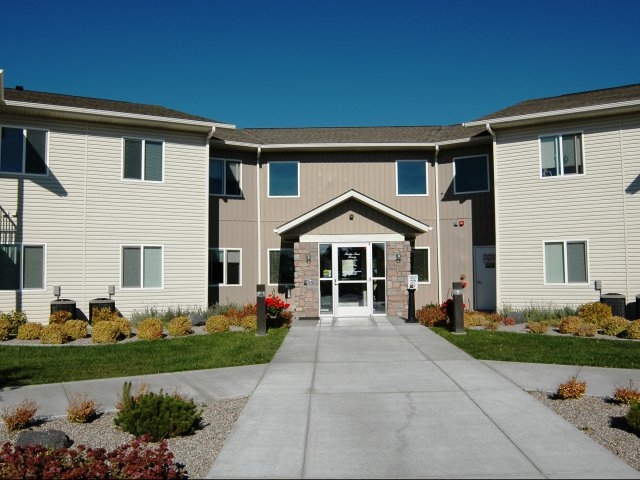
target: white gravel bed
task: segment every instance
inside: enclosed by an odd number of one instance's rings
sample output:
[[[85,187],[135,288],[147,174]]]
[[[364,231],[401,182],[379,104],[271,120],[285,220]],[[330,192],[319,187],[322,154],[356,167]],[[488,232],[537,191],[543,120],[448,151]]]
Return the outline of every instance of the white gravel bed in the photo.
[[[205,407],[202,416],[202,423],[203,427],[190,436],[168,439],[168,448],[174,455],[174,462],[185,465],[189,478],[203,478],[207,475],[245,405],[248,397],[234,398],[213,400],[199,403]],[[72,448],[82,444],[94,448],[103,448],[110,451],[121,445],[128,443],[136,437],[123,431],[114,425],[113,420],[115,416],[115,412],[103,413],[94,422],[83,424],[70,422],[64,417],[48,419],[31,428],[33,430],[59,430],[65,432],[73,442]],[[0,430],[0,445],[8,441],[15,442],[18,432],[8,433],[4,422]]]
[[[542,403],[613,453],[635,469],[640,470],[640,436],[627,427],[625,417],[629,409],[629,405],[617,403],[610,398],[595,396],[584,396],[579,399],[570,399],[564,400],[555,398],[555,395],[547,392],[533,391],[528,392]]]

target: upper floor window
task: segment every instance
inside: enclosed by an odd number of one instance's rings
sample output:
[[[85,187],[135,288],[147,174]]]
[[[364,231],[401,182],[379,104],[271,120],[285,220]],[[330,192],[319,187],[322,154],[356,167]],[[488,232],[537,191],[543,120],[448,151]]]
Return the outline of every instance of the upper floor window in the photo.
[[[140,139],[124,139],[123,179],[127,179],[162,182],[163,178],[163,142]]]
[[[211,158],[209,162],[209,193],[213,195],[228,196],[241,196],[241,162],[236,160],[217,159]]]
[[[294,254],[292,248],[279,249],[269,250],[269,284],[273,285],[278,284],[294,284]]]
[[[427,162],[424,160],[398,160],[396,163],[396,191],[397,195],[419,195],[424,196],[428,194],[427,183]]]
[[[544,258],[545,280],[545,284],[586,283],[588,278],[587,257],[587,243],[584,241],[554,241],[544,243]]]
[[[209,248],[209,285],[241,285],[241,249],[233,249]]]
[[[430,283],[429,272],[429,248],[417,247],[412,249],[411,262],[411,272],[418,275],[418,281],[421,283]]]
[[[299,197],[299,162],[295,161],[279,161],[268,163],[268,197]]]
[[[44,245],[28,245],[6,244],[0,246],[0,290],[40,289],[44,288]]]
[[[474,156],[457,157],[453,159],[454,189],[454,194],[463,194],[485,192],[489,192],[489,164],[487,155],[478,155]]]
[[[541,177],[549,177],[584,173],[582,138],[582,133],[573,133],[567,134],[540,137],[540,153]]]
[[[1,131],[0,136],[0,172],[8,173],[31,174],[45,175],[48,171],[47,166],[47,142],[48,132],[41,130],[5,127],[0,127]]]
[[[122,288],[161,288],[163,283],[163,252],[161,246],[122,246]]]

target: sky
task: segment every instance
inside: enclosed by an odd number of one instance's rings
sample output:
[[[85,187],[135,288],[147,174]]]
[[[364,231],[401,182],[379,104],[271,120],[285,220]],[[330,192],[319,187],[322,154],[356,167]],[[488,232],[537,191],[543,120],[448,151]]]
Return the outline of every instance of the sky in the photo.
[[[376,126],[449,125],[470,121],[525,100],[640,83],[640,1],[634,0],[474,0],[108,0],[5,0],[0,11],[0,69],[4,69],[5,87],[21,85],[30,90],[159,105],[244,128],[267,127]]]

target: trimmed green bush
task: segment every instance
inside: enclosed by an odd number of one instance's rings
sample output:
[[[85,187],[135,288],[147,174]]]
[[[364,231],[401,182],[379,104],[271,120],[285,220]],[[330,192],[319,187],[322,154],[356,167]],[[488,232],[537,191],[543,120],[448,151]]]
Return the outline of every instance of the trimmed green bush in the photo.
[[[71,339],[76,340],[84,338],[87,336],[88,329],[86,321],[81,320],[67,320],[63,325],[63,330],[67,337]]]
[[[169,335],[174,336],[184,336],[193,333],[193,329],[191,320],[186,316],[179,316],[181,317],[176,317],[170,320],[167,329]]]
[[[42,324],[29,322],[18,327],[17,339],[22,340],[35,340],[39,339],[43,328]]]
[[[102,321],[93,324],[91,335],[93,343],[105,344],[112,343],[117,343],[117,342],[121,335],[120,327],[116,321]]]
[[[224,315],[220,314],[218,315],[213,315],[208,318],[205,325],[206,331],[209,333],[219,333],[228,331],[231,323],[229,318]]]
[[[153,317],[149,317],[141,321],[137,328],[137,335],[139,339],[144,340],[154,340],[161,339],[163,335],[163,326],[162,321],[158,318]]]
[[[67,334],[65,333],[63,325],[57,324],[51,324],[43,327],[40,337],[41,343],[46,344],[62,344],[66,342],[67,338]]]

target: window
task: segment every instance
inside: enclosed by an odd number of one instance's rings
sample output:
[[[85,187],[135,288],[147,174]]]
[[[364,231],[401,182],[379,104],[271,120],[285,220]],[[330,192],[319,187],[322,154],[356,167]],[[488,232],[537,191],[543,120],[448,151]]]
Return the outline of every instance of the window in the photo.
[[[289,248],[282,248],[284,249],[269,250],[269,284],[294,284],[294,260],[293,249]]]
[[[560,135],[540,137],[540,148],[541,176],[546,177],[559,176],[584,173],[583,164],[582,133],[573,133]]]
[[[40,245],[25,245],[23,246],[12,244],[0,245],[0,290],[19,290],[21,285],[21,289],[44,289],[44,246]]]
[[[557,242],[545,242],[544,249],[545,283],[550,284],[583,283],[587,283],[588,276],[587,267],[587,245],[585,241],[559,241]]]
[[[458,157],[453,159],[454,191],[455,194],[463,194],[485,192],[489,192],[489,164],[487,155],[479,155],[475,156]]]
[[[135,139],[124,139],[124,149],[123,178],[126,179],[161,182],[163,179],[163,143],[160,141],[155,141]]]
[[[417,247],[412,250],[411,263],[411,272],[418,275],[418,282],[423,283],[429,283],[429,248],[421,248]]]
[[[210,176],[209,193],[213,195],[230,196],[241,196],[241,162],[235,160],[215,159],[211,158],[209,163],[210,169]]]
[[[124,246],[122,249],[122,288],[161,288],[163,284],[163,250],[161,246]]]
[[[268,197],[295,197],[299,196],[299,162],[274,162],[269,164]]]
[[[209,252],[209,285],[241,285],[241,249],[223,249],[211,248]]]
[[[400,160],[396,162],[396,179],[397,195],[427,195],[427,162],[424,160]]]
[[[29,129],[0,127],[0,172],[10,173],[46,175],[48,173],[47,164],[47,139],[48,135],[46,131]]]

